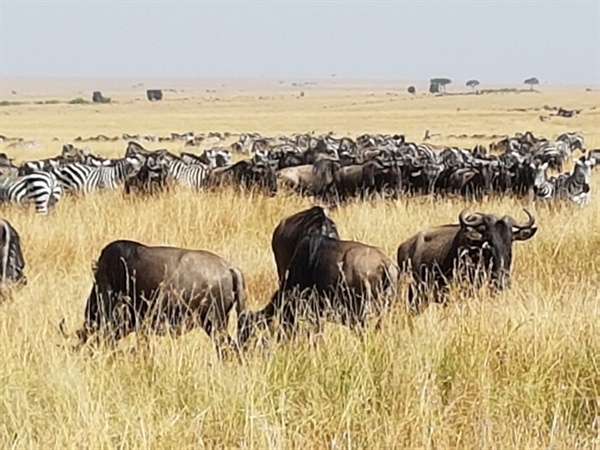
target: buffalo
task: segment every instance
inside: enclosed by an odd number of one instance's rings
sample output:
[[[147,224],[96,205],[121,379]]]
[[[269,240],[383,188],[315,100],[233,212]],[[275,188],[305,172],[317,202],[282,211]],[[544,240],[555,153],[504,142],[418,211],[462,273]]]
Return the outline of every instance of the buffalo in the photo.
[[[239,316],[245,308],[245,283],[243,274],[238,268],[217,255],[207,251],[168,247],[151,247],[134,241],[118,240],[110,243],[102,250],[94,274],[94,284],[86,304],[84,326],[74,334],[79,338],[79,345],[84,345],[93,333],[100,332],[113,343],[129,334],[146,326],[148,331],[161,334],[166,331],[180,334],[187,328],[201,326],[214,341],[219,356],[232,342],[227,333],[227,322],[230,311],[234,306]],[[60,329],[67,337],[61,321]]]
[[[482,280],[480,270],[491,278],[493,287],[500,291],[509,285],[512,259],[512,245],[514,241],[525,241],[534,236],[537,230],[534,216],[527,210],[528,221],[523,224],[517,223],[513,217],[505,216],[500,219],[492,215],[477,213],[465,217],[465,210],[459,214],[459,224],[444,225],[416,234],[401,244],[397,251],[397,262],[402,269],[411,272],[417,285],[411,288],[409,299],[412,308],[419,306],[414,295],[426,288],[432,289],[435,301],[443,301],[443,296],[438,295],[447,285],[450,280],[458,278],[458,269],[466,269],[467,280],[476,287],[480,285]]]
[[[382,307],[381,296],[395,291],[397,285],[399,273],[397,266],[381,249],[358,242],[341,240],[318,233],[312,233],[305,236],[298,244],[288,265],[287,275],[280,283],[279,288],[265,308],[257,312],[243,314],[238,322],[238,336],[240,345],[244,345],[250,336],[250,329],[253,324],[261,323],[268,326],[277,315],[285,336],[293,335],[297,330],[297,320],[301,317],[307,318],[320,330],[322,319],[329,319],[359,331],[364,327],[369,306],[378,314]]]
[[[318,205],[313,207],[299,212],[281,220],[274,230],[272,238],[271,245],[275,260],[280,283],[283,280],[289,263],[298,244],[306,235],[313,233],[319,233],[332,238],[339,239],[339,237],[336,224],[328,215],[326,210]]]
[[[12,284],[20,284],[25,285],[27,281],[24,272],[25,262],[21,248],[20,237],[18,233],[9,221],[4,219],[0,219],[0,291],[4,291],[4,289]]]

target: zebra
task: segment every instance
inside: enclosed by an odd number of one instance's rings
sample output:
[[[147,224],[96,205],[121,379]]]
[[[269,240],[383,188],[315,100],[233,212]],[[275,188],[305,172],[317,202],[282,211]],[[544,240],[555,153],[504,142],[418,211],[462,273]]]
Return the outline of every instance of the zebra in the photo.
[[[537,198],[548,200],[554,198],[566,200],[567,199],[580,206],[588,205],[590,194],[590,188],[589,183],[593,162],[589,160],[581,159],[575,161],[575,165],[573,174],[567,173],[560,174],[557,178],[554,177],[548,178],[546,172],[548,166],[548,162],[537,166],[533,164],[530,165],[534,172],[534,192]]]
[[[591,170],[594,164],[591,160],[587,160],[583,159],[576,160],[573,173],[561,179],[559,177],[557,197],[568,199],[580,206],[584,206],[589,203],[590,193],[590,184]]]
[[[65,192],[80,192],[87,194],[102,189],[115,189],[124,182],[126,178],[133,176],[139,171],[142,165],[138,158],[134,157],[127,157],[116,161],[111,165],[94,167],[78,163],[64,165],[54,170],[54,173],[61,184]]]
[[[199,189],[203,187],[211,169],[206,165],[201,163],[189,164],[178,158],[171,158],[167,166],[168,176],[181,186],[191,188]]]
[[[570,156],[572,150],[568,143],[561,140],[552,142],[548,141],[537,144],[532,151],[534,158],[538,159],[543,163],[548,162],[551,168],[561,171],[563,165]]]
[[[569,133],[564,133],[560,135],[556,138],[557,141],[561,141],[567,144],[572,152],[578,149],[585,152],[584,139],[582,134],[574,132],[567,132]]]
[[[60,184],[53,173],[42,171],[35,171],[30,174],[12,179],[5,179],[0,186],[0,202],[15,202],[23,204],[29,202],[33,202],[37,213],[41,215],[46,215],[51,207],[60,200],[63,191]]]
[[[553,178],[549,179],[545,170],[549,167],[547,162],[542,164],[537,165],[533,163],[529,163],[533,173],[533,190],[535,197],[545,201],[554,198],[556,190],[556,179]]]

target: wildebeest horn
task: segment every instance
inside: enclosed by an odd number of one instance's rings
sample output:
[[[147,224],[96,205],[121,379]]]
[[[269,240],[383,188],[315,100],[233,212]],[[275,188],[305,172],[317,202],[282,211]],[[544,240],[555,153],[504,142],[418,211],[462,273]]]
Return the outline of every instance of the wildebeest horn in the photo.
[[[528,219],[527,223],[523,224],[518,224],[512,217],[508,217],[510,220],[512,226],[516,228],[521,229],[532,228],[535,224],[535,218],[531,212],[528,209],[524,208],[524,212],[528,215]]]
[[[64,324],[65,326],[65,320],[63,317],[60,322],[58,326],[59,330],[65,339],[67,339],[70,337],[65,331]]]
[[[462,226],[475,227],[481,225],[483,221],[481,214],[477,213],[471,215],[465,218],[466,208],[460,212],[459,217],[459,221]]]

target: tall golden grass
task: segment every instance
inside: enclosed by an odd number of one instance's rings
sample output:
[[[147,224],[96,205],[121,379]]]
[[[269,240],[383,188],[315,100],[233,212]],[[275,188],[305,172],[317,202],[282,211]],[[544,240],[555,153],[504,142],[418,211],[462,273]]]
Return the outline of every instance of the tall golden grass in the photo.
[[[522,207],[532,208],[540,230],[532,240],[514,245],[513,288],[495,297],[483,291],[469,300],[457,292],[448,308],[430,307],[421,315],[410,319],[399,306],[384,318],[381,330],[370,330],[360,338],[340,326],[328,325],[322,340],[273,343],[267,354],[251,350],[244,363],[218,361],[210,339],[199,329],[178,338],[152,337],[142,348],[131,335],[115,352],[105,349],[93,354],[69,351],[55,326],[64,317],[70,330],[80,326],[92,279],[91,266],[105,244],[122,237],[150,244],[209,249],[234,262],[245,272],[250,309],[264,305],[276,287],[276,271],[270,248],[270,236],[279,219],[310,205],[310,200],[282,194],[272,198],[226,190],[214,194],[180,191],[151,199],[127,199],[115,192],[61,201],[47,218],[15,206],[2,207],[2,216],[10,220],[21,234],[29,284],[0,305],[0,448],[567,448],[593,448],[600,445],[600,237],[599,182],[596,174],[588,207],[532,205],[528,200],[490,198],[469,208],[523,219]],[[366,102],[370,99],[355,94],[325,94],[302,106],[305,117],[289,108],[290,117],[278,117],[282,100],[272,99],[273,112],[265,112],[262,120],[244,114],[254,106],[262,112],[264,101],[250,98],[221,110],[242,128],[273,133],[312,129],[327,131],[327,120],[334,116],[345,128],[330,127],[341,132],[420,130],[424,121],[434,131],[494,133],[529,129],[550,136],[569,129],[583,129],[590,147],[600,144],[597,113],[549,125],[526,115],[522,123],[504,118],[512,104],[526,101],[538,106],[568,99],[557,94],[454,99],[470,118],[465,124],[442,119],[457,114],[450,99],[404,99],[405,105],[422,103],[412,111],[398,111],[399,123],[390,123],[397,105],[382,108],[383,119],[321,112],[320,104]],[[343,237],[380,246],[393,256],[399,243],[422,228],[455,221],[460,210],[468,204],[459,199],[438,201],[418,197],[396,201],[355,202],[331,212]],[[82,107],[55,106],[0,110],[2,134],[34,137],[48,144],[40,153],[56,154],[59,144],[48,141],[54,133],[67,140],[79,134],[142,132],[142,124],[156,121],[159,113],[135,102],[117,107],[129,112],[128,120],[109,109],[94,114]],[[166,115],[156,134],[193,129],[192,122],[217,130],[228,129],[227,118],[213,119],[206,110],[194,117],[192,100],[160,104]],[[99,144],[99,154],[121,154],[125,144]]]

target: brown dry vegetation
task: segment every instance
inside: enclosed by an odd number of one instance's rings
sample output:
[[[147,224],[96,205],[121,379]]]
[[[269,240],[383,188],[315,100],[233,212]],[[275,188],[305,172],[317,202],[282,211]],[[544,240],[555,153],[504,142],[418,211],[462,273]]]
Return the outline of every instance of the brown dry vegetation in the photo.
[[[271,199],[228,191],[217,193],[180,192],[149,200],[126,200],[117,192],[61,201],[47,218],[17,207],[4,207],[1,213],[21,232],[29,284],[0,307],[0,448],[386,448],[592,448],[600,445],[600,224],[599,177],[595,174],[588,208],[532,206],[528,200],[489,199],[472,209],[523,218],[522,206],[532,207],[540,230],[532,240],[515,246],[513,289],[493,298],[484,292],[472,299],[462,299],[458,292],[449,308],[432,307],[412,320],[399,308],[385,318],[382,328],[358,338],[339,326],[329,326],[322,340],[274,345],[266,356],[251,351],[245,364],[218,361],[208,337],[199,329],[180,338],[152,337],[146,347],[129,338],[116,352],[70,353],[55,327],[63,316],[71,329],[81,325],[85,300],[92,284],[91,264],[105,244],[120,237],[147,243],[209,249],[236,263],[246,275],[250,305],[254,310],[266,302],[276,286],[276,273],[269,243],[273,228],[281,218],[311,204],[308,200],[281,195]],[[390,96],[383,92],[310,92],[300,100],[290,93],[271,92],[269,100],[257,100],[258,94],[218,94],[226,101],[210,102],[198,98],[150,104],[142,100],[113,105],[45,105],[0,108],[0,134],[42,141],[39,151],[6,150],[20,159],[58,154],[61,143],[49,141],[56,135],[66,142],[79,135],[135,133],[165,134],[172,131],[258,131],[269,134],[311,130],[358,134],[364,132],[406,132],[408,139],[419,140],[426,127],[441,135],[439,142],[471,146],[475,141],[446,141],[443,134],[508,133],[528,130],[551,137],[568,130],[583,130],[589,147],[600,147],[600,121],[598,93],[515,94],[443,98]],[[392,256],[400,242],[422,228],[455,220],[464,203],[416,198],[394,202],[353,203],[333,212],[342,236],[381,246]],[[506,112],[513,107],[538,107],[545,104],[585,108],[580,117],[539,122],[536,113]],[[90,145],[95,152],[113,156],[124,152],[125,142]]]

